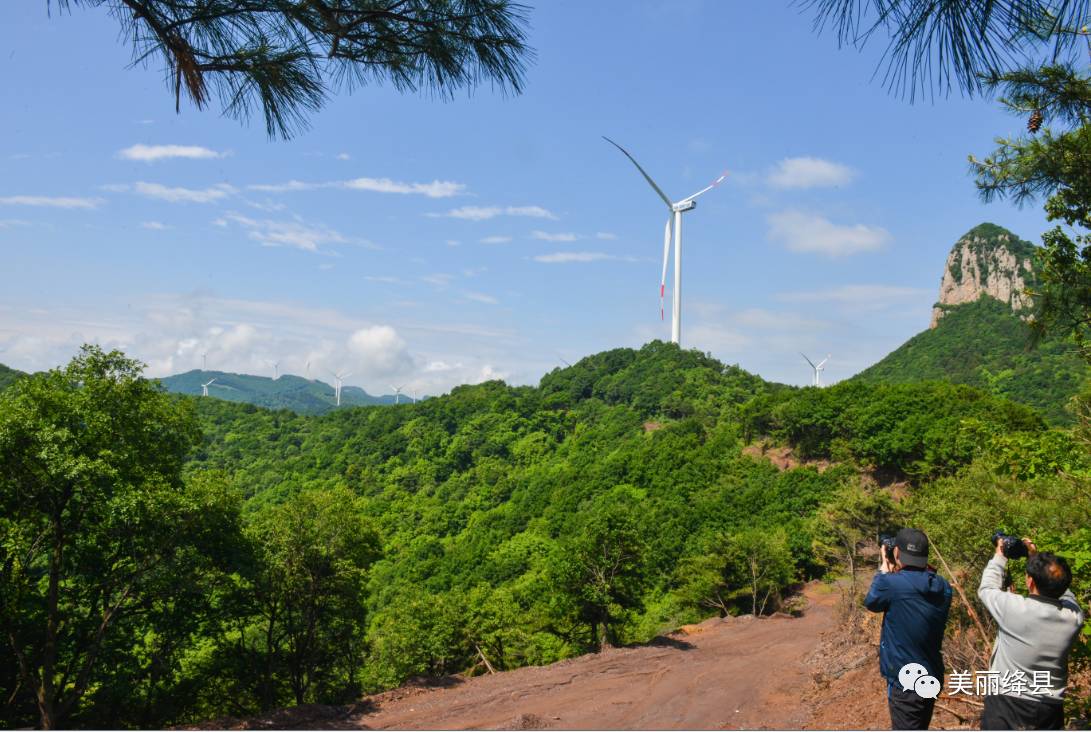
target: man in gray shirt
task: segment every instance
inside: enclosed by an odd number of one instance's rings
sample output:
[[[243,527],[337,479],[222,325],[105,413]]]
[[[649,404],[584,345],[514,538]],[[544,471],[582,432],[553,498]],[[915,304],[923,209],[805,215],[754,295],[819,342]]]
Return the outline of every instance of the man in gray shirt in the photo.
[[[997,687],[986,696],[981,729],[1060,729],[1064,728],[1063,697],[1067,683],[1067,665],[1069,653],[1084,622],[1084,615],[1069,587],[1072,577],[1067,563],[1063,558],[1048,552],[1039,553],[1033,542],[1024,538],[1028,554],[1026,584],[1028,595],[1007,591],[1003,586],[1007,561],[1000,538],[994,555],[986,566],[981,579],[978,596],[999,626],[989,671],[998,678]]]

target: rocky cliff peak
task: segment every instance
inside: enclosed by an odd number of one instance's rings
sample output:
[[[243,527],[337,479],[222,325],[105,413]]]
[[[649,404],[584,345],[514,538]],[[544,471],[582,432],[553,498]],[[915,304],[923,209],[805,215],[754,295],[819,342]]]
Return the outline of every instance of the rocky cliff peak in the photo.
[[[949,254],[941,283],[938,302],[933,310],[930,328],[934,328],[949,307],[976,301],[984,294],[1009,305],[1015,313],[1030,307],[1030,300],[1024,290],[1035,281],[1033,257],[1036,247],[1001,227],[990,223],[984,223],[973,228],[958,240]]]

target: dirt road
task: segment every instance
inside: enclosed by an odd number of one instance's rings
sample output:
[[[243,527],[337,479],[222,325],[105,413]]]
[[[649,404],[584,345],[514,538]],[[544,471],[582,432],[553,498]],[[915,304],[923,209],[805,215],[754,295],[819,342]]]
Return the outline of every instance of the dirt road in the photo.
[[[643,647],[611,650],[555,664],[475,678],[456,685],[379,700],[376,711],[348,716],[342,722],[345,727],[392,728],[610,728],[633,729],[664,728],[796,728],[804,726],[812,715],[801,699],[812,686],[812,670],[804,660],[817,644],[819,636],[833,625],[838,594],[821,585],[810,585],[805,593],[809,604],[802,617],[712,619]]]
[[[806,606],[802,617],[712,619],[635,648],[613,649],[553,664],[467,679],[452,676],[426,687],[411,685],[369,697],[349,707],[306,705],[247,720],[215,720],[194,728],[273,729],[728,729],[740,728],[889,729],[884,683],[879,676],[876,649],[880,617],[863,612],[854,627],[842,625],[838,610],[842,588],[815,582],[805,587]],[[937,709],[932,728],[967,728],[966,720]]]

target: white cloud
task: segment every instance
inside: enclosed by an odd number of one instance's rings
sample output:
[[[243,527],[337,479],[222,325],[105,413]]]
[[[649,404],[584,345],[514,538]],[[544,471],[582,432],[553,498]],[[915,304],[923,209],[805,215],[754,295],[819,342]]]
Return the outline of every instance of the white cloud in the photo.
[[[618,238],[616,234],[611,232],[597,232],[595,235],[596,238],[602,240],[615,240]]]
[[[350,238],[333,229],[320,225],[307,224],[301,217],[291,220],[254,219],[231,212],[213,223],[224,227],[229,223],[235,223],[248,231],[248,237],[264,246],[274,247],[285,246],[292,247],[311,252],[324,251],[324,245],[333,244],[356,244],[371,248],[375,246],[363,240]]]
[[[446,321],[434,314],[421,322],[394,323],[287,300],[267,301],[231,299],[207,294],[169,294],[134,297],[104,293],[88,301],[49,309],[29,308],[21,303],[0,303],[0,362],[25,370],[48,369],[68,361],[85,341],[120,350],[149,364],[148,376],[164,376],[202,367],[202,354],[207,353],[208,369],[272,376],[271,361],[281,361],[280,372],[331,381],[328,371],[342,369],[354,373],[345,383],[362,386],[374,394],[389,393],[389,384],[408,384],[405,393],[438,394],[458,385],[507,375],[510,364],[519,364],[519,383],[531,383],[541,375],[526,365],[526,337],[515,332],[469,322]]]
[[[559,252],[545,255],[540,255],[533,257],[534,261],[542,263],[552,264],[565,263],[582,263],[616,259],[616,257],[600,252]]]
[[[480,243],[487,244],[502,244],[512,242],[512,237],[499,235],[493,235],[495,236],[490,236],[480,239]]]
[[[366,281],[388,284],[404,284],[403,280],[394,276],[381,276],[367,275],[362,278]]]
[[[0,229],[30,226],[30,222],[25,220],[17,219],[0,219]]]
[[[119,151],[117,156],[123,159],[144,162],[153,162],[161,160],[178,158],[189,159],[215,159],[225,157],[226,153],[217,152],[208,148],[197,146],[188,146],[171,144],[167,145],[151,145],[137,144]]]
[[[787,302],[829,302],[844,305],[870,305],[917,299],[931,296],[930,291],[919,288],[876,284],[854,284],[813,291],[789,292],[777,294],[777,299]]]
[[[777,312],[759,308],[749,308],[736,313],[730,317],[732,321],[743,327],[769,331],[769,330],[812,331],[826,327],[826,323],[792,313]]]
[[[499,304],[499,301],[494,297],[486,294],[474,292],[467,292],[463,295],[468,299],[472,301],[484,304],[493,305]]]
[[[787,210],[768,215],[768,238],[772,241],[778,241],[792,251],[824,254],[828,256],[842,256],[880,249],[890,241],[891,235],[884,228],[861,225],[836,225],[824,217],[793,210]]]
[[[348,350],[357,357],[370,378],[386,376],[403,372],[413,368],[413,361],[408,351],[406,342],[401,338],[393,327],[386,325],[376,325],[356,330],[349,338],[347,344]]]
[[[386,193],[423,195],[430,198],[443,198],[457,196],[465,191],[465,184],[449,181],[434,180],[427,183],[414,182],[410,183],[395,181],[388,178],[374,178],[363,177],[344,181],[316,182],[308,182],[293,180],[278,184],[250,184],[247,189],[264,192],[277,193],[324,189],[336,189],[357,190]]]
[[[152,230],[160,231],[164,230],[168,228],[165,224],[157,221],[146,221],[141,223],[141,227],[145,229]]]
[[[446,245],[450,247],[457,247],[461,245],[461,241],[451,239],[445,241]]]
[[[70,209],[95,209],[102,203],[102,199],[81,197],[59,197],[24,195],[0,197],[0,205],[43,207]]]
[[[440,287],[446,287],[454,279],[453,275],[446,273],[435,273],[419,278],[425,282]]]
[[[342,152],[337,155],[336,158],[338,160],[346,161],[351,159],[351,157],[348,153]]]
[[[855,178],[857,172],[843,164],[812,157],[797,157],[781,160],[767,178],[768,183],[774,187],[784,189],[800,189],[838,186],[846,184]]]
[[[550,233],[539,230],[534,230],[531,234],[532,239],[554,242],[573,242],[581,238],[577,235],[573,233]]]
[[[429,183],[406,183],[396,182],[386,178],[379,179],[369,178],[358,178],[345,182],[344,187],[351,189],[388,193],[409,194],[421,194],[431,198],[441,198],[455,196],[463,192],[465,185],[457,182],[435,180]]]
[[[238,191],[229,184],[219,184],[203,189],[193,189],[181,187],[171,187],[156,183],[141,182],[135,183],[132,187],[133,192],[142,196],[174,203],[209,203],[218,201],[233,195]],[[111,186],[109,190],[127,190],[129,187]]]
[[[427,215],[434,217],[445,217],[475,221],[487,220],[501,216],[525,217],[553,219],[557,218],[551,211],[539,206],[509,206],[505,207],[495,206],[465,206],[449,210],[445,213],[432,213]]]

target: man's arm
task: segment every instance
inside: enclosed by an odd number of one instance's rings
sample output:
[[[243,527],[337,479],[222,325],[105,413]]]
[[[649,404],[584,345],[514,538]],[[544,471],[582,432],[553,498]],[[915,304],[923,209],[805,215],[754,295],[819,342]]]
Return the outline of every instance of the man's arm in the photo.
[[[1007,560],[998,544],[997,550],[984,569],[978,589],[978,597],[997,623],[1003,626],[1005,618],[1023,598],[1017,594],[1006,591],[1003,586]]]
[[[891,603],[890,594],[889,579],[890,575],[881,572],[875,576],[867,594],[864,600],[864,604],[867,609],[873,612],[881,612],[887,610]]]

